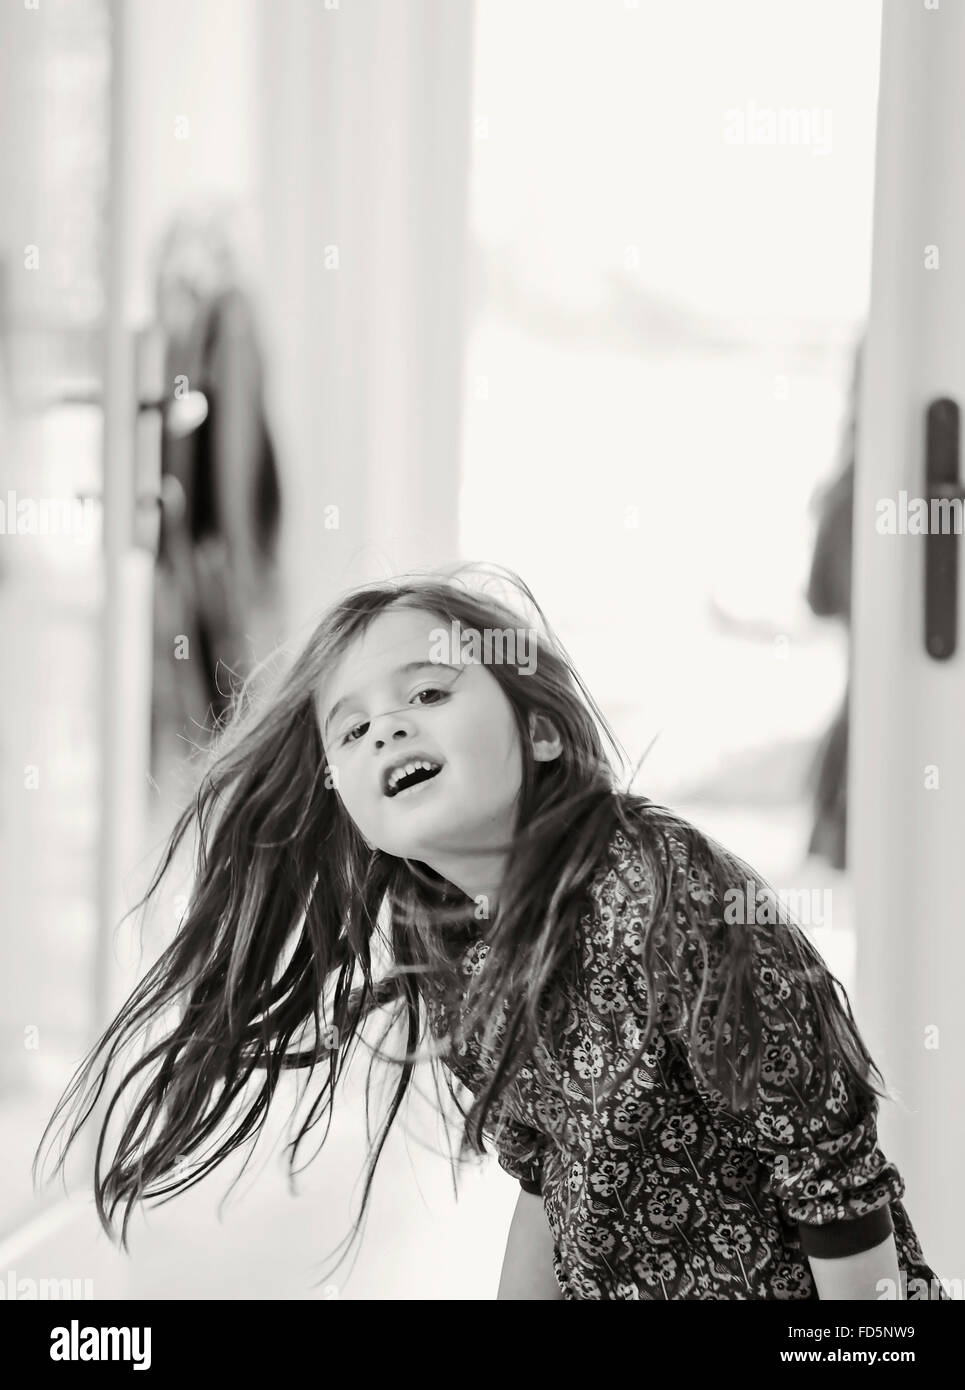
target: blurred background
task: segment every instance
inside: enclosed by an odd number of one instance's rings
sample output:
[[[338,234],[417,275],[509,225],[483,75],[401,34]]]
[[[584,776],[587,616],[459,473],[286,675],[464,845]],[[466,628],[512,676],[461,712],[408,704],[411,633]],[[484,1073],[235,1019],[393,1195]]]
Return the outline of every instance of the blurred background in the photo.
[[[529,583],[638,767],[634,788],[687,814],[781,888],[810,893],[812,938],[850,989],[855,959],[844,832],[851,500],[856,383],[868,307],[881,11],[877,0],[734,0],[667,6],[644,0],[138,0],[49,0],[0,8],[3,212],[0,216],[0,631],[3,650],[0,812],[4,916],[0,950],[0,1274],[90,1278],[97,1297],[492,1298],[516,1188],[492,1161],[463,1176],[458,1205],[430,1111],[414,1106],[383,1156],[362,1252],[351,1273],[313,1289],[313,1269],[345,1232],[365,1144],[358,1090],[351,1087],[326,1147],[290,1196],[279,1151],[289,1097],[280,1096],[260,1157],[223,1211],[228,1170],[132,1223],[132,1257],[118,1256],[95,1224],[81,1162],[70,1194],[31,1191],[29,1165],[43,1125],[73,1066],[178,920],[177,894],[136,927],[120,918],[144,889],[231,679],[282,641],[294,646],[341,588],[394,571],[470,557],[511,566]]]

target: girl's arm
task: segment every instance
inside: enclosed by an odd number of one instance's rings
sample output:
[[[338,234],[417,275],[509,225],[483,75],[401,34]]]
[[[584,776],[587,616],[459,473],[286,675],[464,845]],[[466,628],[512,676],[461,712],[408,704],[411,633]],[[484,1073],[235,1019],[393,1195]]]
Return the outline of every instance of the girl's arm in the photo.
[[[554,1241],[546,1216],[540,1191],[543,1161],[546,1143],[544,1134],[526,1123],[503,1113],[495,1140],[499,1166],[520,1183],[520,1191],[508,1236],[497,1299],[557,1300],[563,1298],[554,1273]]]
[[[788,920],[762,921],[757,910],[729,918],[709,851],[698,842],[689,865],[684,846],[674,843],[664,861],[675,891],[666,983],[675,1041],[688,1063],[694,1084],[714,1113],[739,1115],[746,1127],[744,1137],[768,1175],[768,1189],[784,1222],[796,1227],[820,1299],[877,1299],[880,1279],[899,1281],[899,1266],[889,1206],[904,1195],[904,1180],[877,1143],[877,1101],[867,1081],[858,1084],[857,1029],[834,992],[832,976],[800,929]],[[734,1098],[726,1066],[716,1065],[714,1029],[721,999],[728,1004],[729,1065],[738,1079],[741,1064],[760,1077],[751,1105],[739,1105]],[[735,991],[728,1000],[729,969],[753,992],[753,1008]],[[647,895],[653,904],[661,901],[656,884]]]
[[[562,1294],[555,1276],[553,1262],[554,1244],[541,1197],[521,1189],[510,1228],[496,1300],[562,1300]]]
[[[820,1300],[875,1300],[882,1297],[878,1281],[889,1281],[888,1287],[898,1290],[900,1286],[898,1258],[893,1232],[881,1243],[860,1253],[838,1258],[817,1258],[809,1255],[809,1263]]]

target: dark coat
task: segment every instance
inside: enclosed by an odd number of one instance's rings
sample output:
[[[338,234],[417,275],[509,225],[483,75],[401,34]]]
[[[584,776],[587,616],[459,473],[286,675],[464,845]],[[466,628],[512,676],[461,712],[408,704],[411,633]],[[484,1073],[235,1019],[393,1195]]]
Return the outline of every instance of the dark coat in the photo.
[[[275,450],[265,412],[263,364],[252,311],[245,291],[232,286],[202,305],[186,339],[169,343],[166,368],[167,387],[173,392],[178,378],[186,376],[189,389],[204,392],[209,412],[198,428],[180,439],[165,429],[162,448],[162,476],[168,480],[167,495],[177,497],[177,505],[163,508],[159,560],[168,581],[176,586],[182,611],[180,630],[195,639],[205,695],[218,717],[230,701],[230,673],[243,674],[253,658],[247,639],[252,611],[272,577],[281,515],[281,498]]]

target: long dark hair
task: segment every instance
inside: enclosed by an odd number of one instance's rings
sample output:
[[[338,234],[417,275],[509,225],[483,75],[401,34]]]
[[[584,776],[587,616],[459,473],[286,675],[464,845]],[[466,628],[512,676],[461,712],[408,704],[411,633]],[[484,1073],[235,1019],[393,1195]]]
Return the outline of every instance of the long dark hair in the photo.
[[[201,776],[197,795],[179,816],[140,908],[156,893],[190,827],[197,835],[196,871],[188,905],[177,932],[78,1068],[44,1131],[33,1168],[58,1117],[71,1112],[72,1125],[55,1172],[93,1111],[123,1050],[172,1010],[172,1025],[109,1088],[93,1166],[98,1219],[113,1240],[113,1213],[122,1205],[121,1248],[135,1203],[169,1198],[195,1184],[261,1130],[282,1070],[326,1064],[320,1091],[289,1149],[292,1174],[303,1137],[332,1110],[338,1081],[369,1018],[380,1011],[386,1020],[368,1068],[366,1108],[375,1062],[397,1065],[399,1077],[386,1114],[371,1144],[361,1204],[348,1241],[359,1236],[378,1160],[420,1061],[429,1060],[440,1105],[442,1081],[464,1124],[458,1157],[483,1154],[502,1124],[505,1095],[521,1064],[547,1055],[563,998],[580,984],[572,944],[591,882],[618,827],[641,849],[659,886],[642,962],[650,998],[665,993],[680,925],[669,908],[674,868],[667,848],[684,846],[691,871],[707,873],[718,895],[760,880],[750,868],[668,810],[631,791],[627,757],[526,584],[510,570],[467,566],[362,586],[343,595],[321,619],[302,651],[256,695],[262,667],[239,688]],[[427,866],[371,848],[343,808],[325,760],[315,700],[320,681],[352,641],[389,607],[421,610],[471,633],[527,627],[539,643],[532,670],[504,660],[489,666],[511,705],[519,730],[523,771],[518,824],[493,920],[479,921],[478,905]],[[748,932],[728,931],[724,995],[712,1001],[713,1049],[706,1076],[739,1109],[753,1103],[760,1075],[762,1041]],[[826,1053],[842,1058],[861,1097],[879,1094],[867,1075],[873,1064],[822,960],[801,932],[787,924],[785,954],[816,997]],[[499,1015],[505,1040],[471,1103],[445,1064],[455,1038],[489,1030]],[[551,762],[536,761],[528,735],[530,714],[548,716],[561,737],[562,754]],[[487,960],[459,1012],[449,1007],[466,986],[459,955],[473,934],[489,943]],[[135,1082],[137,1089],[106,1170],[102,1164],[111,1116]],[[708,1017],[698,1008],[676,1020],[697,1039]],[[441,1002],[444,1027],[428,1028],[430,997]],[[397,1026],[405,1040],[400,1056],[384,1046]],[[645,1051],[658,1018],[652,1010],[640,1051]],[[750,1038],[750,1055],[738,1055],[738,1042]],[[509,584],[513,603],[492,591]]]

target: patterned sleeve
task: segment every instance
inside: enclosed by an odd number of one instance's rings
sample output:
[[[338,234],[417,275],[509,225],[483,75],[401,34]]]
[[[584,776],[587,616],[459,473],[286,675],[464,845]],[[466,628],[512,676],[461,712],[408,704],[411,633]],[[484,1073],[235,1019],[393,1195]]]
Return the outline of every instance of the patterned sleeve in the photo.
[[[541,1193],[542,1162],[545,1138],[541,1132],[514,1119],[504,1116],[501,1126],[493,1137],[499,1166],[519,1182],[523,1190],[537,1195]]]
[[[834,1257],[858,1252],[880,1243],[893,1230],[889,1203],[905,1194],[903,1178],[879,1148],[876,1126],[877,1098],[861,1096],[836,1050],[820,1046],[822,1009],[844,1012],[832,989],[830,973],[797,925],[773,920],[776,913],[723,911],[713,880],[698,855],[688,870],[672,843],[674,924],[670,992],[679,1010],[674,1042],[682,1048],[697,1088],[715,1112],[734,1110],[718,1085],[709,1083],[696,1067],[699,1060],[710,1076],[713,1022],[725,981],[721,966],[728,932],[744,932],[761,1042],[761,1071],[755,1100],[740,1115],[769,1175],[769,1186],[784,1220],[798,1225],[802,1247],[807,1255]],[[746,1017],[738,1023],[738,1056],[745,1057],[751,1041]],[[699,1007],[698,1042],[691,1042],[690,1022]],[[701,1002],[706,967],[707,990]]]

